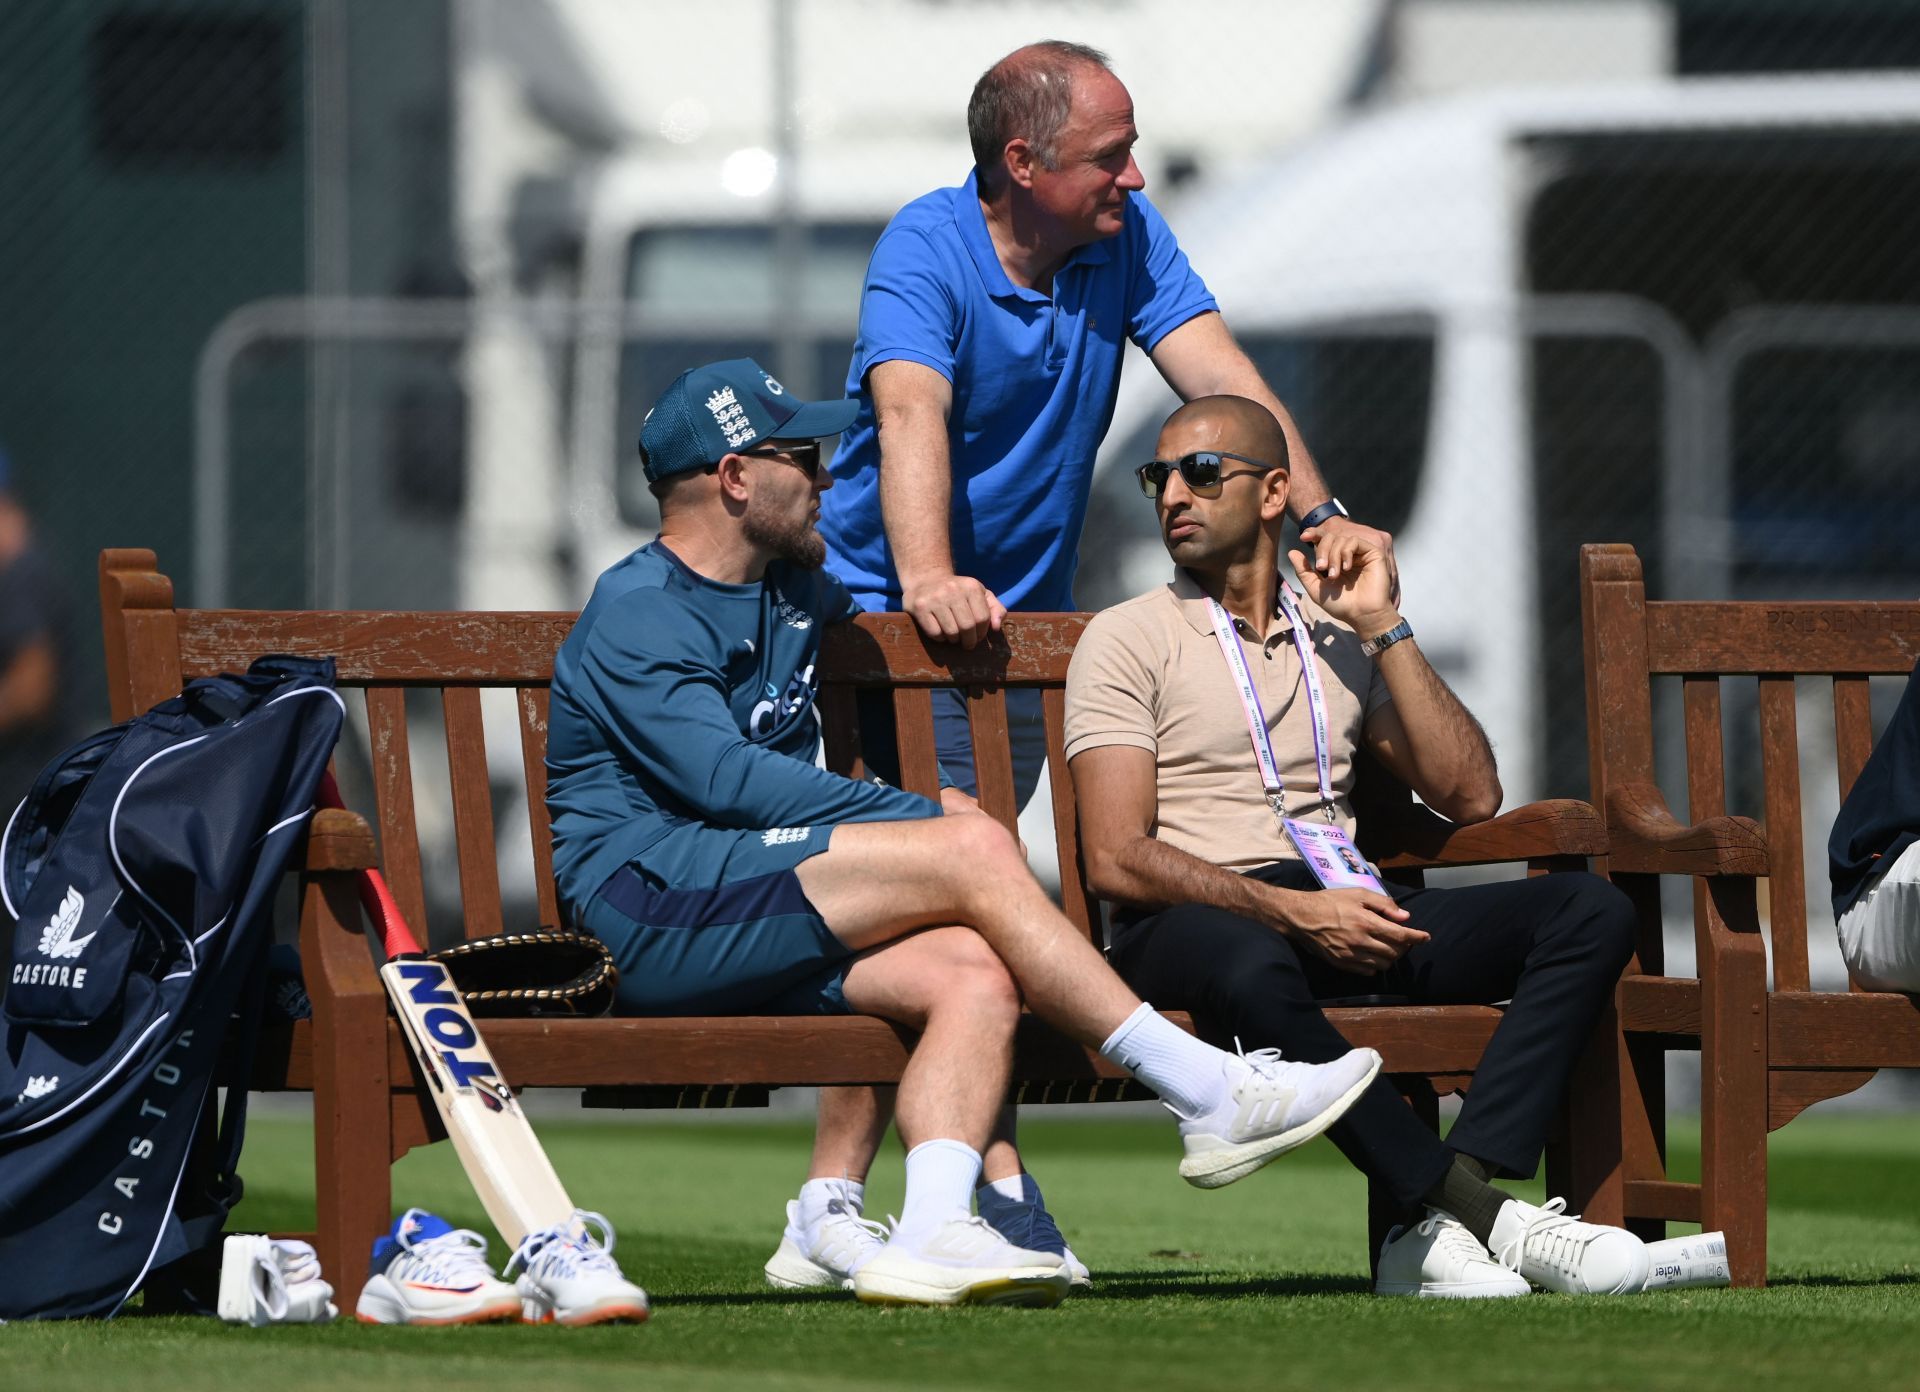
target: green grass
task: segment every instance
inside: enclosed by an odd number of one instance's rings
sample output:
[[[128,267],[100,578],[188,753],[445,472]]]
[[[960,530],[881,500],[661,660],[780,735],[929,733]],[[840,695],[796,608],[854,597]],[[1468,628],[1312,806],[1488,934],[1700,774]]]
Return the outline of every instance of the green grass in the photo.
[[[415,1388],[602,1389],[1092,1388],[1554,1389],[1665,1386],[1706,1389],[1826,1386],[1844,1392],[1920,1385],[1920,1118],[1804,1117],[1773,1138],[1772,1288],[1762,1291],[1696,1290],[1601,1301],[1547,1296],[1481,1305],[1379,1300],[1366,1293],[1363,1181],[1322,1141],[1231,1190],[1201,1194],[1177,1181],[1171,1128],[1146,1122],[1033,1123],[1024,1138],[1029,1160],[1098,1285],[1054,1311],[867,1309],[847,1298],[770,1292],[759,1276],[805,1162],[807,1130],[798,1125],[545,1124],[547,1145],[578,1200],[615,1220],[624,1268],[653,1292],[656,1316],[646,1327],[572,1331],[554,1328],[384,1329],[354,1325],[250,1331],[205,1320],[124,1317],[116,1322],[13,1325],[0,1332],[0,1389]],[[295,1230],[311,1226],[312,1158],[306,1126],[259,1118],[250,1131],[240,1226]],[[423,1204],[484,1230],[484,1220],[447,1146],[411,1154],[395,1170],[396,1201]],[[873,1212],[898,1209],[898,1150],[888,1149],[869,1194]]]

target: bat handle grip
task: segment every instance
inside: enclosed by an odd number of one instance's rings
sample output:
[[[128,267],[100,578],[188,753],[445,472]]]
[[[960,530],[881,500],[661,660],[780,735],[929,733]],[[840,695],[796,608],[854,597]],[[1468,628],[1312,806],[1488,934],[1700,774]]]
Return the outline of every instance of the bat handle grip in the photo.
[[[364,909],[381,934],[384,955],[389,958],[405,955],[418,955],[422,950],[405,921],[380,870],[368,868],[358,871],[358,892]],[[322,808],[344,809],[345,805],[341,797],[332,770],[324,771],[316,793],[316,804]]]

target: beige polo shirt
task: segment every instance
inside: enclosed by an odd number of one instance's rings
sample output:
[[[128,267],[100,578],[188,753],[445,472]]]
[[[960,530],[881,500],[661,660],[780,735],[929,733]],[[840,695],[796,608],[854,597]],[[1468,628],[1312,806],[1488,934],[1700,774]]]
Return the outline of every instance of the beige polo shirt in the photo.
[[[1158,802],[1153,836],[1220,867],[1240,872],[1298,855],[1267,804],[1235,682],[1216,638],[1206,595],[1183,570],[1172,583],[1101,612],[1087,626],[1071,660],[1066,691],[1066,752],[1069,760],[1085,750],[1115,744],[1144,748],[1155,755]],[[1290,625],[1280,613],[1263,644],[1241,620],[1235,621],[1263,709],[1289,817],[1323,819],[1308,698]],[[1330,757],[1335,819],[1351,833],[1352,757],[1366,720],[1391,698],[1373,660],[1361,652],[1359,635],[1303,596],[1297,596],[1317,654],[1331,742]]]

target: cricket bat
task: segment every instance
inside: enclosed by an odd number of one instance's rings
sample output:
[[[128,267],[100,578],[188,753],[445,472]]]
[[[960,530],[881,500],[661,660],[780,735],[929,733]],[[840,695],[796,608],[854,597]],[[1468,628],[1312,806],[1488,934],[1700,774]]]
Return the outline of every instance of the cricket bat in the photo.
[[[510,1248],[517,1248],[528,1233],[569,1223],[575,1208],[510,1088],[503,1079],[445,965],[426,957],[406,924],[379,870],[360,871],[359,891],[362,904],[382,938],[385,962],[378,971],[447,1131],[476,1194],[495,1227]],[[331,772],[323,777],[317,800],[321,807],[344,808]]]

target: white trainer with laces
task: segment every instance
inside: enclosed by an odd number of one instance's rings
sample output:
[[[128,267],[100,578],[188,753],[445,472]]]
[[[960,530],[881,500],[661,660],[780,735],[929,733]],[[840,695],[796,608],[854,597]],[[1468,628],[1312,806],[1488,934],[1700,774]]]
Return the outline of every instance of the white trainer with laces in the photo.
[[[569,1326],[645,1322],[650,1312],[647,1296],[639,1286],[627,1281],[611,1255],[615,1240],[609,1220],[598,1213],[576,1209],[567,1223],[526,1235],[504,1272],[514,1278],[525,1322],[537,1324],[555,1322]]]
[[[1461,1223],[1443,1211],[1429,1209],[1427,1218],[1412,1227],[1397,1227],[1388,1234],[1380,1251],[1375,1290],[1379,1295],[1406,1295],[1428,1298],[1496,1298],[1530,1295],[1531,1288],[1525,1279],[1497,1261]]]
[[[469,1229],[454,1229],[438,1216],[414,1207],[398,1218],[391,1233],[376,1240],[372,1255],[373,1271],[356,1304],[356,1317],[363,1323],[437,1325],[516,1321],[521,1318],[521,1300],[514,1286],[496,1277],[486,1261],[487,1239]]]
[[[1229,1058],[1225,1064],[1230,1084],[1225,1099],[1211,1112],[1198,1118],[1180,1118],[1179,1128],[1185,1149],[1179,1172],[1188,1183],[1203,1188],[1220,1188],[1247,1176],[1274,1159],[1324,1132],[1354,1104],[1380,1071],[1381,1055],[1369,1048],[1355,1049],[1327,1064],[1285,1062],[1277,1049],[1267,1048]]]
[[[787,1222],[780,1245],[763,1269],[768,1284],[781,1289],[853,1289],[853,1277],[860,1267],[884,1246],[888,1234],[885,1225],[862,1217],[858,1207],[845,1198],[830,1199],[827,1211],[809,1232],[800,1225],[800,1203],[790,1200],[786,1206]]]
[[[1566,1215],[1564,1198],[1555,1198],[1542,1207],[1510,1199],[1496,1216],[1491,1235],[1491,1248],[1502,1264],[1543,1289],[1567,1294],[1620,1294],[1642,1291],[1651,1264],[1644,1241],[1624,1229],[1579,1221],[1576,1215]]]
[[[1092,1284],[1089,1270],[1075,1255],[1046,1207],[1037,1187],[1028,1175],[1021,1175],[1027,1197],[1019,1200],[1011,1199],[984,1185],[975,1191],[980,1214],[1014,1247],[1057,1255],[1067,1269],[1073,1289],[1088,1289]]]
[[[1071,1277],[1057,1254],[1014,1247],[981,1217],[956,1215],[915,1240],[905,1239],[896,1227],[890,1240],[854,1274],[853,1287],[860,1301],[877,1304],[958,1305],[962,1304],[1056,1306],[1068,1292]]]

